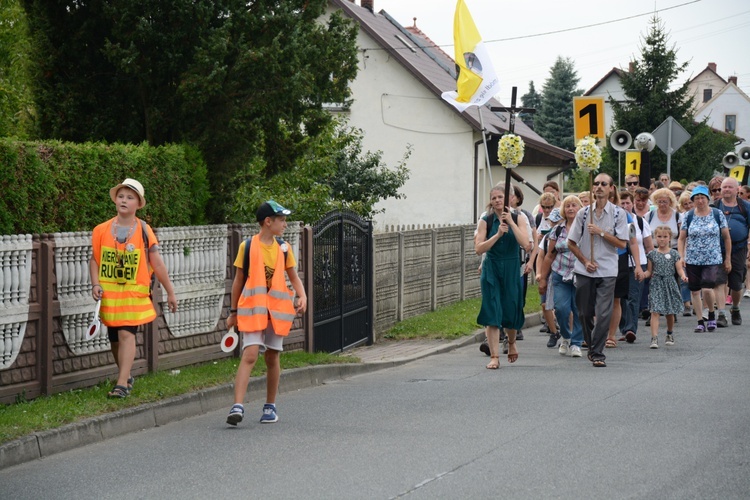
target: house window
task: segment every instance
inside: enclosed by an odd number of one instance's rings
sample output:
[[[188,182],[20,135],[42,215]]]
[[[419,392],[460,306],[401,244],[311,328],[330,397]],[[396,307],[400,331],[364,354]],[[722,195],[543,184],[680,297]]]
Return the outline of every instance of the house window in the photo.
[[[730,133],[735,133],[736,131],[736,115],[725,115],[725,132]]]
[[[703,92],[703,102],[708,102],[712,97],[712,89],[704,89]]]

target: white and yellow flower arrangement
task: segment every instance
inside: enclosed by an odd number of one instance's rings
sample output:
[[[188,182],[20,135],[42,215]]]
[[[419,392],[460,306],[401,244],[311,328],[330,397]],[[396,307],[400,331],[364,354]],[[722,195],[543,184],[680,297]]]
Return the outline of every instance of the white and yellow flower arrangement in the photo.
[[[501,137],[498,144],[498,159],[499,163],[507,168],[514,168],[522,162],[524,155],[524,151],[525,145],[523,140],[519,135],[508,133]]]
[[[575,159],[580,169],[590,173],[598,169],[601,163],[601,149],[597,146],[595,137],[587,136],[578,142],[575,151]]]

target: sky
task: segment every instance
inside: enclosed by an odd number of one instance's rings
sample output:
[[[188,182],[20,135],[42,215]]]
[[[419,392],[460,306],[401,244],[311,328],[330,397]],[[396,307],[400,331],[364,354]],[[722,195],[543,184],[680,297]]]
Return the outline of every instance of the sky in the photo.
[[[511,88],[516,85],[519,98],[528,91],[528,83],[533,80],[536,92],[540,92],[558,55],[571,59],[580,79],[579,87],[587,91],[614,67],[627,69],[629,61],[640,58],[643,39],[649,30],[651,17],[656,9],[669,36],[669,45],[676,49],[678,63],[688,62],[688,69],[677,77],[679,84],[699,74],[711,62],[717,63],[717,73],[726,80],[730,76],[737,76],[740,89],[750,96],[750,3],[746,0],[646,0],[583,2],[567,0],[464,0],[488,49],[501,82],[500,92],[495,96],[505,105],[510,105]],[[405,27],[415,25],[447,53],[453,57],[453,20],[457,0],[374,0],[375,12],[385,11]],[[591,8],[580,8],[588,3]]]

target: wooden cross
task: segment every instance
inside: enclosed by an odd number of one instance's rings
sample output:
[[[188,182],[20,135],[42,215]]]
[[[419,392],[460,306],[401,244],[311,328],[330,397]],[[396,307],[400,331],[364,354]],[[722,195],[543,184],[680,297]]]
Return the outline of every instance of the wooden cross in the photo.
[[[515,122],[517,114],[524,113],[531,114],[535,113],[536,110],[532,108],[520,108],[516,107],[517,87],[512,87],[511,107],[490,107],[491,112],[508,112],[510,117],[509,127],[508,129],[509,133],[514,133]],[[504,202],[507,210],[509,206],[509,202],[511,178],[512,169],[506,167],[505,193],[504,194],[505,198]]]

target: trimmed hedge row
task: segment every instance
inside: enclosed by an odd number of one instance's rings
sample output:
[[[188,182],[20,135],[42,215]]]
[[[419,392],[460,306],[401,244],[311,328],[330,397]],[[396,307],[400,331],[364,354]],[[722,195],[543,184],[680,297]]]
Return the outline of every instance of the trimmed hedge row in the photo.
[[[67,143],[51,141],[30,142],[4,138],[0,142],[0,234],[44,233],[91,230],[97,224],[114,216],[115,208],[109,196],[109,189],[129,177],[140,181],[144,187],[147,205],[137,214],[155,227],[204,224],[209,192],[206,166],[198,150],[187,145],[172,145],[160,146],[90,143]]]

